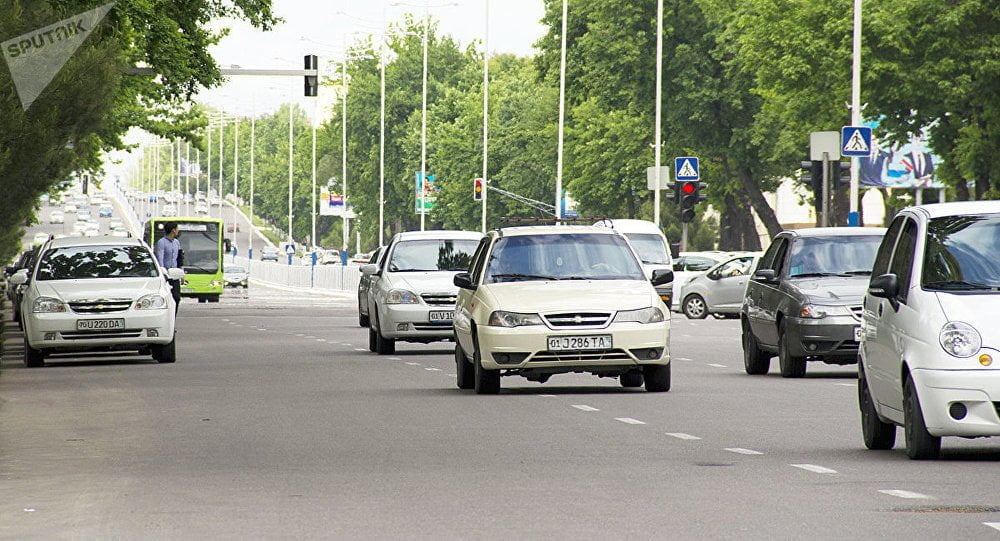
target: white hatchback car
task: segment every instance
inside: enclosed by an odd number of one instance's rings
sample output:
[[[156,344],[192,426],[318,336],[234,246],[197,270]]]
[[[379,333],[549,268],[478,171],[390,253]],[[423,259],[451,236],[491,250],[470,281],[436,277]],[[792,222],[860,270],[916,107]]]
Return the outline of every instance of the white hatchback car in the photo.
[[[50,241],[43,246],[37,264],[31,269],[18,271],[11,279],[13,284],[25,284],[21,307],[24,330],[24,362],[27,367],[43,367],[45,356],[54,353],[129,350],[150,354],[161,363],[175,362],[175,304],[166,278],[183,279],[182,269],[160,269],[147,246],[137,239],[102,239],[66,238]]]
[[[530,226],[498,229],[487,234],[473,257],[470,272],[456,275],[454,283],[460,287],[455,316],[457,386],[463,389],[474,388],[479,395],[499,392],[501,376],[521,376],[533,381],[546,382],[552,374],[582,372],[604,377],[618,377],[623,387],[646,386],[647,391],[669,391],[671,380],[669,345],[669,312],[654,287],[672,281],[672,270],[654,270],[652,280],[647,279],[637,255],[624,237],[611,228],[586,226]]]
[[[666,236],[656,224],[650,221],[633,219],[605,219],[594,224],[599,226],[612,228],[626,237],[639,257],[647,276],[651,278],[653,271],[658,270],[671,270],[673,264]],[[672,299],[675,288],[673,283],[667,283],[656,287],[658,294],[668,307],[672,304]]]
[[[868,449],[890,449],[895,445],[896,425],[904,426],[908,456],[915,459],[935,458],[940,454],[941,436],[979,437],[1000,436],[1000,341],[1000,272],[996,257],[1000,250],[1000,201],[934,204],[906,209],[895,217],[877,253],[868,292],[864,300],[858,388],[864,441]]]
[[[420,342],[425,343],[453,339],[452,325],[458,288],[452,283],[456,273],[467,271],[472,255],[483,236],[481,233],[461,231],[402,232],[392,238],[378,264],[361,265],[360,271],[371,278],[368,291],[369,337],[369,349],[380,354],[394,353],[396,341]]]

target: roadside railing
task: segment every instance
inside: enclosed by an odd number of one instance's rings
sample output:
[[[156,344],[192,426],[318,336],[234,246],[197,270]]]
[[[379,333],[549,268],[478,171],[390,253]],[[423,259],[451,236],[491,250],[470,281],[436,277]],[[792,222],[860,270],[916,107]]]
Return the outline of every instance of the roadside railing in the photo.
[[[336,291],[356,291],[360,280],[360,267],[355,265],[289,265],[285,262],[277,262],[254,260],[249,260],[245,257],[239,256],[233,258],[227,255],[226,262],[232,261],[236,264],[247,267],[251,279],[267,284],[296,288]]]

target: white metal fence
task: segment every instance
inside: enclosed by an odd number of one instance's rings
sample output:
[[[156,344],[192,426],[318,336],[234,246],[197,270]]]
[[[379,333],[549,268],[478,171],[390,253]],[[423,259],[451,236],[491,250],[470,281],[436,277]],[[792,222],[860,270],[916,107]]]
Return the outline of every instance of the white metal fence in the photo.
[[[285,262],[275,262],[255,260],[249,260],[244,257],[237,256],[234,260],[235,264],[244,266],[248,269],[251,279],[266,283],[287,287],[336,291],[357,291],[361,274],[359,266],[353,265],[344,266],[338,265],[289,265]]]

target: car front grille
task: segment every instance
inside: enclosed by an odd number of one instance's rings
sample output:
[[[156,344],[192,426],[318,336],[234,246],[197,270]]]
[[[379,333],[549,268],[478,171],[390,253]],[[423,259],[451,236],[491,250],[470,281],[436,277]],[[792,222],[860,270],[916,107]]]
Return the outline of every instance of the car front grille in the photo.
[[[548,314],[543,316],[549,326],[556,328],[575,327],[598,327],[605,326],[609,321],[611,313],[580,312],[578,313],[570,313]]]
[[[456,303],[457,295],[449,293],[427,293],[420,296],[427,305],[453,305]]]
[[[453,328],[452,322],[447,321],[445,322],[422,322],[413,324],[414,330],[419,331],[430,331],[449,330]]]
[[[142,334],[142,329],[127,329],[123,330],[119,330],[79,332],[64,332],[60,333],[63,339],[68,340],[86,340],[116,338],[139,338]]]
[[[529,362],[568,362],[591,361],[632,361],[631,357],[623,350],[619,349],[605,349],[607,350],[583,351],[543,351],[536,354]]]
[[[132,299],[100,299],[98,300],[74,301],[69,302],[70,307],[75,313],[94,314],[111,313],[124,311],[129,309],[132,303]]]

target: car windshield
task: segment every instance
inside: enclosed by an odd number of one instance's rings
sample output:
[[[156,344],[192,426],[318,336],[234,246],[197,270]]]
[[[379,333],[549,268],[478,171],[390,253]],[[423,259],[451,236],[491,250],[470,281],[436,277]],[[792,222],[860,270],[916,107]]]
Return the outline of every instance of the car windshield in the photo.
[[[39,264],[36,277],[38,281],[113,278],[155,277],[159,274],[150,252],[143,246],[78,246],[49,249],[44,255]]]
[[[669,264],[670,262],[665,243],[660,235],[647,233],[626,233],[625,235],[639,256],[643,263],[650,264]]]
[[[882,235],[837,235],[838,236],[803,237],[796,240],[792,247],[788,275],[792,278],[798,277],[870,275],[875,256],[882,239]]]
[[[497,241],[489,261],[484,282],[491,283],[516,281],[557,280],[645,280],[643,270],[625,241],[619,235],[582,233],[578,234],[552,234],[503,237]]]
[[[449,271],[463,271],[468,270],[472,256],[479,244],[479,240],[467,239],[424,239],[418,240],[401,241],[394,247],[388,268],[390,272]]]
[[[928,226],[922,276],[922,287],[935,290],[1000,290],[1000,267],[996,263],[996,255],[1000,250],[1000,214],[953,216],[930,219]]]

